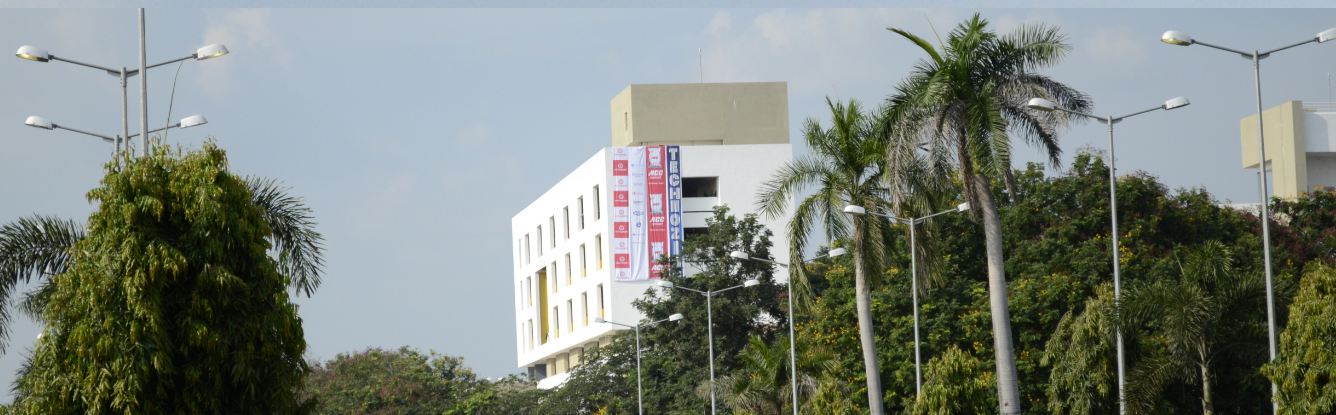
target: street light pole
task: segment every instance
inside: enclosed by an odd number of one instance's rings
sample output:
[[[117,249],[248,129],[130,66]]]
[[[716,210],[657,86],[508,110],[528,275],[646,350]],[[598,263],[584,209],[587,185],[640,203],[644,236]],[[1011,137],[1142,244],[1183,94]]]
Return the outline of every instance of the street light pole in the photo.
[[[138,8],[139,32],[139,64],[140,86],[140,95],[141,111],[140,115],[141,125],[141,137],[143,141],[143,148],[141,156],[145,158],[149,157],[149,151],[148,120],[147,115],[148,109],[146,47],[146,31],[145,12],[144,8]]]
[[[59,61],[98,70],[118,78],[121,88],[122,130],[119,138],[128,140],[131,135],[129,131],[128,98],[128,81],[131,77],[144,74],[149,69],[190,59],[201,61],[223,56],[229,53],[226,47],[220,44],[212,44],[201,47],[190,55],[145,66],[146,51],[144,47],[146,43],[144,27],[144,12],[142,7],[139,11],[140,37],[140,61],[139,69],[131,69],[124,67],[116,69],[56,56],[43,49],[28,45],[21,46],[16,52],[16,56],[21,59],[37,62]],[[146,80],[141,79],[141,129],[140,134],[147,140],[148,127],[147,120],[147,84]],[[127,140],[124,147],[124,151],[129,152],[130,148]],[[117,142],[117,152],[122,150],[121,143]],[[147,146],[143,149],[147,155]]]
[[[677,285],[670,281],[664,280],[660,280],[656,283],[659,287],[680,289],[699,294],[704,295],[707,301],[707,336],[710,374],[709,383],[711,410],[712,415],[717,413],[715,382],[714,353],[712,329],[712,297],[717,294],[738,288],[757,286],[761,283],[756,279],[748,279],[742,284],[718,290],[699,290]]]
[[[790,350],[790,369],[792,404],[792,410],[794,415],[798,414],[799,403],[798,399],[796,353],[795,317],[794,311],[793,282],[789,281],[787,292],[788,302],[788,322]],[[730,257],[741,260],[754,260],[772,264],[789,269],[788,264],[762,258],[752,258],[744,251],[734,251],[730,253]],[[825,257],[838,257],[847,251],[843,248],[834,248],[824,254],[803,262],[808,262]]]
[[[1107,127],[1109,143],[1109,178],[1112,264],[1115,301],[1119,301],[1121,297],[1120,266],[1120,250],[1118,224],[1116,182],[1116,159],[1114,133],[1114,125],[1127,118],[1158,110],[1171,110],[1191,104],[1186,98],[1177,97],[1166,101],[1162,105],[1144,110],[1117,117],[1111,116],[1101,117],[1062,108],[1050,101],[1040,98],[1033,98],[1026,104],[1030,109],[1048,112],[1058,111],[1103,122]],[[1119,398],[1119,414],[1126,414],[1125,389],[1125,369],[1124,342],[1120,323],[1115,321],[1118,388]]]
[[[638,324],[634,326],[607,320],[600,317],[595,318],[595,323],[605,323],[634,329],[636,346],[636,369],[637,391],[638,413],[643,415],[643,388],[641,370],[641,344],[640,335],[642,327],[649,327],[667,321],[677,321],[683,318],[682,314],[679,313],[671,315],[667,318],[648,323]]]
[[[921,367],[921,347],[917,279],[917,272],[916,225],[929,219],[943,214],[955,212],[963,212],[969,209],[969,203],[960,203],[956,208],[939,212],[922,217],[904,219],[885,213],[874,212],[873,214],[908,226],[910,231],[911,247],[911,288],[914,341],[916,399],[921,397],[922,380]]]
[[[1322,43],[1336,38],[1336,28],[1329,28],[1306,40],[1264,52],[1254,51],[1246,52],[1199,41],[1183,33],[1172,30],[1165,32],[1160,39],[1164,43],[1179,46],[1189,46],[1197,44],[1222,51],[1236,54],[1253,62],[1257,119],[1258,163],[1261,179],[1261,220],[1266,292],[1268,331],[1269,361],[1274,361],[1277,353],[1277,341],[1275,317],[1270,235],[1269,230],[1269,183],[1267,179],[1267,162],[1264,135],[1263,113],[1260,72],[1260,61],[1276,52],[1311,43]],[[1273,413],[1278,413],[1278,405],[1276,401],[1277,387],[1274,380],[1271,384]]]

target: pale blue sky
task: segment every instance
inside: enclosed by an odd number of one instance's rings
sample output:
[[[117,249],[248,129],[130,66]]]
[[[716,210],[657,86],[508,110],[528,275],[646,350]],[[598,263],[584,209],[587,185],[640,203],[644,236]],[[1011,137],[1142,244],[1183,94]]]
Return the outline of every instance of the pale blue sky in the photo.
[[[705,81],[788,81],[792,132],[808,117],[825,118],[823,96],[878,104],[922,54],[883,28],[897,25],[930,39],[929,19],[943,35],[971,10],[852,9],[626,10],[234,10],[152,9],[148,11],[150,61],[185,55],[204,43],[224,42],[233,52],[219,61],[187,62],[181,70],[174,118],[200,112],[211,121],[205,127],[171,132],[169,142],[195,148],[209,134],[228,150],[234,172],[282,179],[314,209],[327,242],[325,283],[313,298],[300,300],[311,357],[324,359],[370,346],[412,346],[461,356],[485,377],[515,372],[509,217],[609,140],[608,102],[627,83],[698,82],[697,49],[702,51]],[[1132,112],[1183,94],[1194,103],[1185,109],[1142,116],[1119,125],[1121,168],[1153,172],[1173,187],[1204,186],[1223,200],[1256,201],[1254,174],[1239,168],[1238,123],[1253,107],[1252,74],[1246,60],[1201,47],[1170,47],[1157,41],[1163,30],[1178,29],[1215,43],[1243,49],[1280,47],[1336,25],[1336,10],[983,10],[1003,31],[1029,20],[1061,25],[1076,49],[1048,74],[1092,95],[1098,114]],[[99,179],[111,147],[93,138],[24,127],[24,116],[39,115],[70,126],[111,133],[119,130],[119,92],[115,78],[65,63],[40,64],[0,56],[0,222],[39,212],[83,220],[92,207],[83,196]],[[0,12],[0,50],[32,43],[59,55],[111,66],[136,63],[135,13],[131,10],[4,10]],[[1336,72],[1336,45],[1312,45],[1274,55],[1263,66],[1265,106],[1291,99],[1328,100],[1328,74]],[[11,375],[39,329],[24,319],[12,329],[10,351],[0,358],[0,381],[6,402]],[[150,72],[150,123],[164,123],[173,67]],[[1085,123],[1063,133],[1066,160],[1081,147],[1105,147],[1102,126]],[[1017,150],[1016,164],[1042,159],[1031,149]],[[131,97],[132,121],[137,119],[137,98]]]

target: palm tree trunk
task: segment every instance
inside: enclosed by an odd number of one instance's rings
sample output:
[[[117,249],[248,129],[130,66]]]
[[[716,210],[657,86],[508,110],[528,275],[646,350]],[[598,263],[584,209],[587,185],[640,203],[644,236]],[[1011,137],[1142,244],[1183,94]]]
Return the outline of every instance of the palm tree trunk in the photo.
[[[1199,363],[1201,373],[1202,393],[1202,399],[1203,415],[1212,415],[1215,413],[1211,388],[1211,380],[1212,376],[1209,364],[1205,358],[1204,353],[1202,353],[1202,363]],[[1203,345],[1201,347],[1203,351],[1206,346]]]
[[[1004,265],[1003,242],[1000,218],[986,179],[969,174],[967,177],[979,203],[984,225],[991,315],[994,343],[999,405],[999,409],[1002,414],[1017,414],[1022,412],[1016,368],[1014,358]]]
[[[870,308],[870,290],[866,280],[866,274],[865,265],[863,260],[864,254],[862,218],[854,217],[853,241],[854,245],[853,260],[855,269],[856,299],[857,318],[859,327],[859,334],[865,368],[867,392],[870,414],[875,415],[884,415],[882,392],[879,371],[879,367],[874,338],[872,315]]]

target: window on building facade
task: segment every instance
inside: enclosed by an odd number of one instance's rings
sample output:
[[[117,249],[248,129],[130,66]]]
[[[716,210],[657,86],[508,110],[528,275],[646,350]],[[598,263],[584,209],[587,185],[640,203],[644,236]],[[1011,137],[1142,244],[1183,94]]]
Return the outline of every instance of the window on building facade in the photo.
[[[574,322],[573,317],[574,315],[573,310],[573,300],[567,300],[567,331],[572,332],[574,328]]]
[[[525,288],[524,286],[525,294],[525,301],[528,306],[532,307],[532,277],[525,277]]]
[[[594,219],[598,221],[601,217],[601,200],[599,190],[599,186],[595,185],[593,188],[593,201]]]
[[[530,246],[530,237],[527,233],[524,238],[524,249],[525,263],[527,264],[531,263]]]
[[[551,284],[552,290],[554,293],[559,291],[558,278],[557,264],[555,261],[550,264],[551,276],[552,279]]]
[[[603,270],[603,265],[602,244],[601,235],[595,235],[595,248],[596,265],[598,270]]]
[[[540,258],[543,254],[543,229],[541,225],[536,228],[536,238],[537,254]]]
[[[588,293],[584,291],[581,295],[582,319],[582,325],[587,327],[589,323],[589,319],[588,317],[589,313],[588,302]]]
[[[718,177],[688,177],[682,179],[682,185],[683,197],[718,197]]]
[[[557,306],[553,306],[553,324],[554,332],[553,330],[554,337],[559,338],[561,332],[560,327],[561,329],[560,321],[561,323],[560,314],[560,308]]]
[[[582,230],[585,228],[584,205],[584,201],[583,196],[577,198],[576,207],[577,205],[577,221],[579,229]]]
[[[596,286],[597,317],[602,318],[606,318],[604,310],[604,293],[603,286],[604,285],[600,284]]]
[[[550,244],[554,249],[556,247],[557,235],[555,221],[555,217],[553,216],[549,218]]]
[[[566,285],[567,283],[568,287],[571,283],[572,267],[571,260],[571,256],[568,252],[565,256]]]
[[[571,224],[570,217],[569,206],[563,208],[563,222],[564,235],[565,239],[569,239],[571,231]]]
[[[581,278],[587,276],[586,248],[584,244],[581,244],[579,248],[579,259],[580,261],[579,266]]]

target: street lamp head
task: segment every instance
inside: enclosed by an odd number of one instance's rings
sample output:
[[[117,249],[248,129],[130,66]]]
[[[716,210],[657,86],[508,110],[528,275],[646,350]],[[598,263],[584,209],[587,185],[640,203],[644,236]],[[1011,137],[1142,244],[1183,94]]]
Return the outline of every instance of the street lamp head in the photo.
[[[728,255],[732,258],[740,260],[746,260],[750,259],[750,255],[742,251],[738,250],[739,251],[733,251]]]
[[[678,321],[683,319],[684,317],[683,315],[679,313],[674,313],[676,314],[673,314],[668,317],[668,321],[674,321],[672,322]]]
[[[1326,30],[1317,34],[1316,37],[1317,42],[1321,43],[1325,42],[1329,40],[1336,39],[1336,28],[1330,28]]]
[[[229,53],[229,52],[225,46],[221,44],[210,44],[197,49],[194,56],[196,60],[201,61],[223,56]]]
[[[851,204],[844,207],[843,210],[844,213],[849,214],[861,216],[866,214],[866,209],[861,206]]]
[[[36,116],[30,116],[25,119],[25,124],[32,127],[39,128],[47,130],[51,130],[54,128],[54,124],[49,120],[42,117]]]
[[[1196,42],[1191,36],[1175,30],[1165,31],[1161,38],[1162,43],[1181,46],[1189,46]]]
[[[827,256],[831,258],[838,257],[846,254],[847,250],[844,248],[833,248],[828,251]]]
[[[964,202],[957,205],[956,209],[958,212],[962,212],[966,211],[970,209],[970,206],[968,202]]]
[[[1165,101],[1163,108],[1166,110],[1172,110],[1178,108],[1184,107],[1189,105],[1190,103],[1188,99],[1184,97],[1176,97],[1169,100]]]
[[[1031,109],[1035,110],[1044,111],[1052,111],[1056,109],[1056,104],[1046,99],[1040,98],[1033,98],[1028,101],[1026,106]]]
[[[192,115],[187,117],[180,120],[179,124],[179,128],[183,129],[201,125],[207,124],[208,122],[206,118],[200,115]]]
[[[752,287],[760,284],[760,281],[756,279],[749,279],[743,282],[743,288]]]
[[[657,286],[665,288],[673,288],[676,286],[673,282],[665,280],[658,280],[656,283]]]
[[[22,59],[39,62],[48,62],[50,58],[49,53],[43,49],[28,45],[23,45],[16,51],[16,56]]]
[[[606,322],[606,320],[602,317],[595,317],[593,321],[598,324],[601,324]]]

